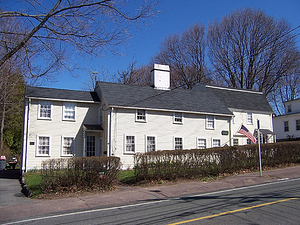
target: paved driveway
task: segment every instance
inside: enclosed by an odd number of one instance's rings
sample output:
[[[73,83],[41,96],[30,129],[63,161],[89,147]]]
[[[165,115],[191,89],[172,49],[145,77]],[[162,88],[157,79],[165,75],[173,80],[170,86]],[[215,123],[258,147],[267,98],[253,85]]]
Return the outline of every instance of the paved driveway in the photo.
[[[21,192],[21,186],[19,181],[20,171],[18,170],[1,170],[0,173],[0,209],[1,211],[1,206],[5,206],[24,203],[33,201],[33,200],[24,196]]]

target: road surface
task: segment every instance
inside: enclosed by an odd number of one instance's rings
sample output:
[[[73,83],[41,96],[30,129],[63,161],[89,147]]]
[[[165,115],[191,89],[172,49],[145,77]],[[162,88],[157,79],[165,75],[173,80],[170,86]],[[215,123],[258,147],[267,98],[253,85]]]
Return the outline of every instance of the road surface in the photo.
[[[41,224],[45,225],[49,224],[108,224],[121,225],[143,224],[147,225],[156,224],[189,224],[254,224],[299,224],[300,218],[300,178],[296,179],[284,179],[278,182],[262,184],[253,186],[225,190],[197,195],[151,201],[128,205],[119,206],[107,208],[100,208],[84,211],[75,211],[63,214],[47,215],[35,218],[27,218],[20,221],[13,222],[8,224]]]

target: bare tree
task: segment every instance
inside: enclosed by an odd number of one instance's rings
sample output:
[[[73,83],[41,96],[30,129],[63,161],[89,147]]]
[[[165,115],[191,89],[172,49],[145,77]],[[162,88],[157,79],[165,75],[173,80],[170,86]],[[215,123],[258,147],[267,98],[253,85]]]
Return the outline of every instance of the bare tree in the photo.
[[[144,85],[144,86],[152,84],[151,83],[151,75],[150,77],[151,65],[141,66],[137,68],[136,67],[137,61],[132,61],[126,69],[118,71],[116,76],[115,77],[117,83],[127,84]]]
[[[275,114],[277,115],[281,115],[285,114],[285,111],[284,102],[294,100],[300,97],[300,54],[297,62],[299,66],[288,74],[287,76],[283,76],[280,81],[276,84],[274,89],[268,96],[269,103],[270,103],[272,107]]]
[[[99,81],[110,82],[111,80],[110,74],[109,71],[102,66],[100,67],[100,71],[93,70],[89,70],[88,72],[88,76],[87,80],[83,82],[83,86],[82,89],[88,91],[94,91],[94,90],[96,86],[96,82]]]
[[[227,86],[246,89],[254,89],[268,94],[272,92],[282,77],[287,76],[297,67],[297,59],[299,51],[297,50],[294,37],[292,36],[290,24],[282,20],[277,21],[259,10],[249,9],[238,10],[223,18],[221,22],[215,22],[210,24],[208,33],[209,51],[209,58],[215,70],[216,76],[224,82]]]
[[[205,29],[203,25],[199,24],[195,24],[181,34],[176,34],[168,36],[161,45],[158,54],[154,57],[152,61],[156,63],[169,64],[172,76],[171,78],[172,86],[178,87],[182,87],[187,89],[191,89],[195,84],[200,82],[204,83],[208,83],[209,79],[205,63],[205,48],[206,44],[205,37]]]
[[[37,0],[28,0],[21,3],[19,11],[12,11],[9,9],[3,9],[0,13],[0,20],[15,19],[24,29],[21,33],[14,30],[0,31],[1,34],[10,35],[18,35],[18,40],[7,47],[7,51],[1,55],[0,64],[0,68],[6,62],[14,56],[18,56],[22,50],[25,52],[25,57],[19,57],[28,68],[27,78],[39,77],[51,72],[58,68],[70,69],[65,60],[67,56],[66,52],[73,50],[72,54],[85,53],[103,54],[106,50],[115,51],[115,47],[126,40],[129,36],[129,26],[130,22],[134,22],[153,15],[152,9],[156,2],[153,2],[149,4],[141,2],[139,8],[134,3],[123,0],[67,0],[45,1],[42,3]],[[37,65],[37,61],[43,62]],[[133,8],[138,8],[137,10],[133,10]]]

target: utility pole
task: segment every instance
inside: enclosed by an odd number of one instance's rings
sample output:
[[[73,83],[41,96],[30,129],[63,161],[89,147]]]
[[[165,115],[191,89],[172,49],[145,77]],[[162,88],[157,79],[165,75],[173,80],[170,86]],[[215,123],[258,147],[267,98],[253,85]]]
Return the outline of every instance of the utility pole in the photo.
[[[258,119],[257,121],[258,139],[259,154],[260,173],[260,177],[262,177],[262,164],[261,153],[261,149],[260,134],[260,124]]]

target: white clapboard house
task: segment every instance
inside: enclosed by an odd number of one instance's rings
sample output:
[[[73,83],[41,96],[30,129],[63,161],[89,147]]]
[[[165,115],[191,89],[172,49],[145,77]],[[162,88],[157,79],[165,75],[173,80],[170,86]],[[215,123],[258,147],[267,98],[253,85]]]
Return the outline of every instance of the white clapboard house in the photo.
[[[243,145],[251,143],[247,138],[238,132],[242,124],[253,134],[257,127],[256,123],[259,119],[265,142],[273,142],[272,110],[263,94],[259,92],[226,88],[199,84],[191,90],[178,89],[170,89],[170,77],[169,66],[155,64],[151,72],[152,80],[152,86],[144,86],[130,85],[102,82],[97,82],[94,92],[78,91],[36,87],[27,87],[25,97],[24,124],[22,166],[23,171],[40,168],[42,161],[52,158],[82,156],[99,156],[103,155],[120,157],[124,169],[134,165],[133,155],[138,152],[142,152],[162,150],[206,148],[217,147],[227,145]]]
[[[284,102],[285,110],[285,114],[283,115],[277,116],[273,118],[274,126],[274,132],[276,133],[278,141],[279,140],[284,140],[299,139],[300,137],[300,99]]]

